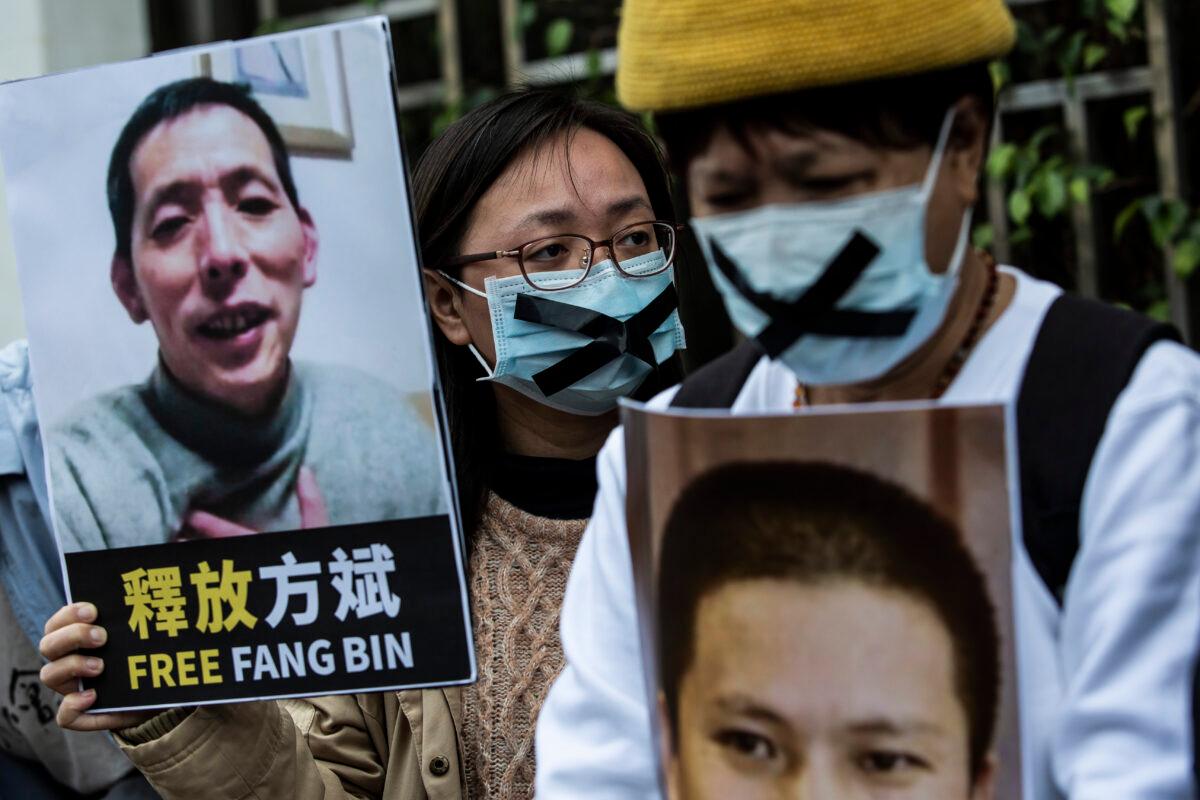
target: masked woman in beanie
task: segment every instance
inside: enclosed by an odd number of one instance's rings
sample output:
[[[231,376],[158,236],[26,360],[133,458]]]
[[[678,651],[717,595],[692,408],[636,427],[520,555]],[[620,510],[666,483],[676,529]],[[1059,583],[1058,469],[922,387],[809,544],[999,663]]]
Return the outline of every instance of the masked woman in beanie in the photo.
[[[653,402],[665,406],[730,408],[735,413],[774,413],[824,404],[926,399],[1015,404],[1024,528],[1014,567],[1024,797],[1135,798],[1191,796],[1191,677],[1200,625],[1200,358],[1176,342],[1174,331],[1128,312],[1076,298],[967,246],[994,103],[986,63],[1009,50],[1015,28],[1003,0],[626,0],[619,37],[618,94],[630,109],[651,112],[692,210],[692,227],[732,322],[748,341]],[[600,452],[600,493],[568,584],[561,621],[567,666],[552,687],[538,723],[539,798],[648,798],[658,793],[625,525],[623,441],[618,431]],[[785,760],[799,787],[805,785],[804,764]]]
[[[376,800],[527,799],[533,795],[533,725],[547,688],[563,662],[556,626],[566,574],[595,497],[595,454],[616,423],[617,399],[670,386],[675,351],[683,344],[673,277],[674,233],[669,192],[658,149],[635,116],[552,89],[504,94],[465,115],[428,147],[412,176],[427,299],[436,328],[435,343],[446,403],[469,553],[467,566],[479,681],[470,686],[171,709],[162,713],[83,714],[96,700],[94,692],[78,692],[78,675],[94,675],[105,666],[86,649],[95,647],[96,609],[85,601],[65,607],[47,623],[42,680],[62,695],[59,724],[79,730],[114,729],[125,753],[165,798],[372,798]],[[586,336],[514,319],[515,298],[550,300],[627,321],[640,313],[645,340],[641,359],[625,353],[558,378],[556,386],[534,378],[590,344]]]

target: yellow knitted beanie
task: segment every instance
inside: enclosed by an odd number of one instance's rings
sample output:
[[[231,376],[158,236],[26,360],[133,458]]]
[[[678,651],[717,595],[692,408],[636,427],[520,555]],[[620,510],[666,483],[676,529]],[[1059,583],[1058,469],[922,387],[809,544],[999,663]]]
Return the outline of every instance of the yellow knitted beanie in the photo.
[[[633,110],[661,111],[717,104],[762,95],[930,71],[1003,55],[1012,47],[1015,26],[1003,0],[624,0],[618,43],[617,91],[622,103]]]

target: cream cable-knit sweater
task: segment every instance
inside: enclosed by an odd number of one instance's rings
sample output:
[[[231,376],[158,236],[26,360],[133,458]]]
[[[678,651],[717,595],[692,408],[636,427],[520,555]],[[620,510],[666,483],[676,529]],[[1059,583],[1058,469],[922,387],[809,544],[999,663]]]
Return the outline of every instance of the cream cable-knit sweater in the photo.
[[[472,610],[479,681],[464,691],[463,759],[469,796],[473,800],[523,800],[534,797],[534,732],[536,717],[551,684],[564,664],[559,634],[559,616],[567,578],[587,520],[555,520],[529,515],[490,492],[472,543],[469,566]]]

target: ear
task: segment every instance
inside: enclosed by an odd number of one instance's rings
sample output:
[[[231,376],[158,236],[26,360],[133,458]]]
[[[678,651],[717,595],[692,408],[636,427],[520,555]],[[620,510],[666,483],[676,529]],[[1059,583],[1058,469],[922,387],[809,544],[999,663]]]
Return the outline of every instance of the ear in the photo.
[[[987,118],[979,99],[973,96],[965,96],[956,103],[954,121],[945,158],[953,176],[956,193],[965,206],[972,207],[978,200],[980,174],[984,163],[991,120]]]
[[[998,769],[998,761],[994,752],[989,752],[984,759],[979,771],[974,780],[970,796],[971,800],[993,800],[995,792],[995,782]]]
[[[114,254],[110,266],[110,278],[111,284],[119,300],[133,322],[137,324],[144,322],[149,318],[137,284],[130,258]]]
[[[462,300],[458,287],[434,270],[426,268],[422,270],[422,275],[427,303],[434,319],[441,331],[451,343],[460,346],[465,346],[473,342],[465,323],[462,311]]]
[[[305,288],[310,287],[315,283],[317,275],[316,270],[316,265],[319,242],[319,235],[313,219],[307,209],[300,207],[298,213],[304,238],[304,270],[303,275]]]

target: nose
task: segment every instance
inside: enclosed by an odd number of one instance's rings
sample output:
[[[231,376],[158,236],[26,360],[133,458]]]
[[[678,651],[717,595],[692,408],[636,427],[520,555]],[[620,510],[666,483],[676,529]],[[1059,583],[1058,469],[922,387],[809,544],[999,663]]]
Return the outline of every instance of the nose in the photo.
[[[822,748],[798,747],[790,753],[789,761],[786,768],[766,779],[763,789],[757,796],[777,800],[844,800],[865,796],[861,785],[856,783],[853,772],[844,769],[834,754],[822,752]]]
[[[810,759],[793,775],[786,793],[788,800],[837,800],[859,796],[860,788],[856,786],[832,764],[816,759]]]
[[[594,249],[591,254],[591,264],[607,260],[611,260],[615,264],[617,259],[615,251],[613,247],[610,243],[603,242],[594,245]],[[601,250],[607,251],[607,258],[604,258]]]
[[[246,275],[249,258],[236,228],[236,223],[229,210],[216,203],[206,205],[204,212],[205,235],[200,238],[197,265],[202,283],[208,293],[227,294],[238,281]]]

